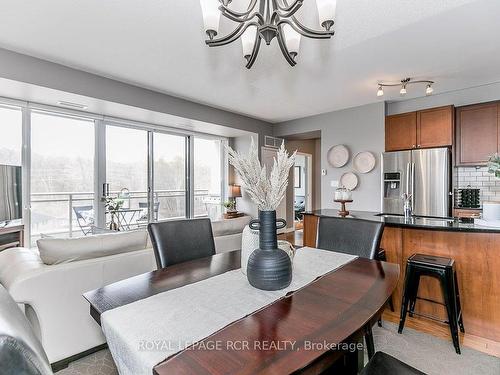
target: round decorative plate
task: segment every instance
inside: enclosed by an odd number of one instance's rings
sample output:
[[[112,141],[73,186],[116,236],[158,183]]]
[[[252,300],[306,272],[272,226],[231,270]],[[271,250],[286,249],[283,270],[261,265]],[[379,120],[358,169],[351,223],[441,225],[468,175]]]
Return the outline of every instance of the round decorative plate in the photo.
[[[339,185],[344,187],[350,190],[354,190],[357,187],[358,183],[358,178],[356,174],[352,172],[348,172],[343,174],[340,178]]]
[[[376,162],[375,156],[370,152],[366,151],[365,152],[361,152],[357,154],[356,155],[353,159],[353,165],[355,170],[360,173],[364,174],[369,172],[373,170],[375,166]]]
[[[332,167],[338,168],[342,167],[347,164],[347,163],[349,159],[349,151],[346,146],[342,145],[337,145],[330,148],[327,155],[327,159],[329,163]]]

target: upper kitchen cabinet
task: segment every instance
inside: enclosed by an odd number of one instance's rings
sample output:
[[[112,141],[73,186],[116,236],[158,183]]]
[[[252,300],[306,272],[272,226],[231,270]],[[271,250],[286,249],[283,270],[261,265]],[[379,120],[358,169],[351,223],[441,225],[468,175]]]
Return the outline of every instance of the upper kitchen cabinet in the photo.
[[[417,116],[416,112],[408,113],[386,116],[385,129],[385,139],[386,151],[395,151],[416,148],[417,136],[416,132]]]
[[[417,113],[417,148],[427,148],[434,147],[451,146],[453,142],[453,138],[454,110],[453,106],[448,106],[419,111]]]
[[[500,124],[499,103],[483,104],[473,105],[457,108],[456,115],[457,126],[456,157],[456,165],[485,165],[490,156],[499,151],[499,128]]]
[[[386,144],[386,151],[392,151],[405,150],[419,148],[442,147],[451,146],[453,141],[454,117],[454,113],[453,106],[446,106],[419,111],[388,116],[386,118],[385,136]]]

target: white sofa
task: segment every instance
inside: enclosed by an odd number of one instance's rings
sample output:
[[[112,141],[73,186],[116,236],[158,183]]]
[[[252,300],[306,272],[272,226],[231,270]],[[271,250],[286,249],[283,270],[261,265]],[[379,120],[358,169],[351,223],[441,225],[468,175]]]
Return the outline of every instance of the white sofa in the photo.
[[[156,268],[154,254],[146,232],[137,231],[98,235],[66,240],[56,239],[44,239],[39,241],[39,249],[13,248],[0,252],[0,283],[6,288],[17,303],[21,305],[39,337],[51,363],[60,361],[105,343],[105,339],[98,324],[90,317],[88,303],[81,295],[86,292],[129,277],[150,271]],[[250,217],[212,222],[217,253],[241,249],[241,234]],[[123,252],[120,248],[125,243],[128,244]]]

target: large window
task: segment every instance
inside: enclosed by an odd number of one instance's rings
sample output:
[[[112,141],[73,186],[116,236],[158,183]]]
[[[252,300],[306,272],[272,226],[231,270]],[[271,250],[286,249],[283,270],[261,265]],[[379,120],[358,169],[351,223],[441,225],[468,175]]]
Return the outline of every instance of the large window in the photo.
[[[0,164],[23,165],[23,199],[25,203],[25,214],[26,242],[35,245],[37,239],[44,237],[78,237],[115,230],[130,230],[144,227],[151,221],[204,216],[217,220],[221,217],[227,179],[227,162],[224,149],[225,139],[169,130],[146,124],[138,124],[128,121],[122,122],[72,111],[64,111],[25,103],[18,105],[8,103],[0,105]],[[121,204],[117,212],[105,205],[106,198],[117,198]]]
[[[225,169],[223,166],[223,159],[224,143],[219,139],[210,139],[195,137],[194,140],[194,188],[195,192],[194,207],[194,216],[207,216],[213,219],[217,219],[221,217],[222,213],[223,193],[223,187],[226,180],[225,175]]]
[[[20,109],[0,106],[0,164],[15,165],[21,165],[22,155],[21,148],[22,150],[22,114]]]
[[[57,115],[50,113],[42,113],[32,112],[31,117],[31,229],[32,240],[45,236],[77,236],[87,234],[93,222],[94,180],[94,122],[90,120]]]

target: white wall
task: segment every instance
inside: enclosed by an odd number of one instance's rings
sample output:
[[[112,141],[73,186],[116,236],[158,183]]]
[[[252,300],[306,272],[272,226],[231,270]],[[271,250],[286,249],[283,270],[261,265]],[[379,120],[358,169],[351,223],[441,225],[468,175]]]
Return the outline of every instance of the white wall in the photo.
[[[327,170],[327,175],[321,177],[321,208],[338,208],[338,204],[332,202],[335,188],[331,186],[330,181],[338,181],[342,174],[352,170],[352,157],[357,153],[363,151],[370,151],[375,154],[377,161],[376,167],[371,173],[363,175],[358,174],[360,184],[353,194],[354,202],[348,206],[353,210],[380,211],[380,153],[384,151],[384,138],[385,104],[381,103],[367,105],[313,116],[281,123],[274,126],[274,135],[279,137],[319,130],[321,131],[321,168]],[[351,158],[346,166],[342,168],[332,168],[327,161],[327,151],[336,144],[344,144],[351,150]]]
[[[294,188],[294,192],[295,196],[305,196],[306,192],[306,176],[305,172],[306,164],[306,157],[303,155],[297,155],[296,158],[294,167],[296,166],[300,166],[300,181],[301,183],[300,188]],[[294,183],[294,180],[289,183]],[[294,177],[295,179],[295,174]]]
[[[419,98],[402,101],[393,102],[387,104],[387,115],[409,112],[423,109],[449,105],[461,106],[492,101],[500,100],[500,82],[490,84],[441,94],[437,93],[432,95]]]

